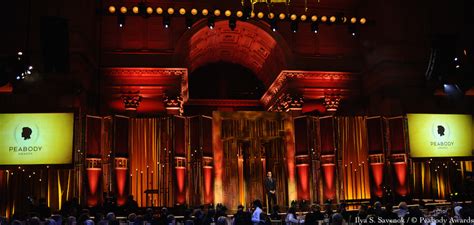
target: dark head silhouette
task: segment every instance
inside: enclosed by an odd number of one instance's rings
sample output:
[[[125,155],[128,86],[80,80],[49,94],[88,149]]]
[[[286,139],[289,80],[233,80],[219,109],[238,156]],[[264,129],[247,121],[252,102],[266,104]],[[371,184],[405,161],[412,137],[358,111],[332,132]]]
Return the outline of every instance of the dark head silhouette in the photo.
[[[24,137],[24,140],[30,139],[31,137],[32,132],[31,128],[27,127],[23,127],[22,129],[22,133],[21,135],[23,139]]]
[[[437,132],[440,136],[444,136],[445,134],[445,128],[443,126],[439,125],[436,127],[438,127]]]

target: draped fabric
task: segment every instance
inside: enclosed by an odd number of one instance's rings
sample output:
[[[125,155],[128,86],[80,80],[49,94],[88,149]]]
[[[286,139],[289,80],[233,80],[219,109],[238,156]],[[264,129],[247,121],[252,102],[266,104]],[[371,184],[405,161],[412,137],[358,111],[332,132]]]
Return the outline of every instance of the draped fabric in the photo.
[[[136,118],[130,119],[130,130],[129,134],[130,146],[129,154],[130,158],[130,174],[131,194],[134,195],[140,207],[151,206],[172,206],[174,203],[173,182],[172,178],[174,173],[173,162],[172,135],[173,127],[171,118],[166,117],[164,118]],[[148,199],[144,192],[147,190],[157,190],[158,194],[149,194]]]
[[[238,112],[240,113],[221,113],[215,116],[221,122],[220,131],[220,137],[222,145],[222,164],[216,164],[216,169],[222,169],[222,191],[222,196],[217,197],[217,204],[222,199],[222,203],[230,208],[234,208],[240,204],[249,205],[254,199],[260,199],[265,203],[266,198],[264,188],[264,179],[267,170],[272,171],[273,175],[277,182],[277,200],[279,205],[285,205],[287,202],[287,188],[288,178],[285,163],[286,151],[284,137],[281,132],[284,128],[283,118],[277,113]],[[222,168],[218,168],[218,165],[222,165]]]
[[[457,161],[451,160],[439,161],[427,160],[429,161],[418,162],[414,162],[412,168],[412,185],[413,195],[417,197],[423,198],[444,199],[449,198],[451,193],[470,193],[469,187],[464,179],[464,173],[468,171],[466,165],[470,165],[472,161]]]
[[[75,196],[74,188],[75,184],[74,181],[76,177],[74,171],[75,170],[63,169],[55,169],[43,167],[44,168],[30,169],[19,168],[21,169],[4,170],[0,171],[0,210],[2,216],[6,216],[8,217],[14,214],[24,215],[31,206],[30,198],[34,199],[35,203],[42,198],[46,199],[48,206],[54,209],[61,209],[64,202]]]
[[[356,117],[338,117],[337,120],[339,131],[339,138],[338,142],[339,150],[339,157],[342,157],[342,163],[345,165],[342,167],[344,194],[344,199],[348,200],[365,199],[370,199],[369,173],[367,160],[368,156],[367,136],[366,119],[363,117],[358,116]]]

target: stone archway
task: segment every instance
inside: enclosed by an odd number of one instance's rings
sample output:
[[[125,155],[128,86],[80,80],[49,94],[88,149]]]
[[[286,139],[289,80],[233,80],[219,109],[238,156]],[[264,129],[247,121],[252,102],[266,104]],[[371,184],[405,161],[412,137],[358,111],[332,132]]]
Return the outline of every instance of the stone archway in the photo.
[[[177,64],[188,68],[190,72],[209,63],[220,61],[224,61],[239,64],[252,70],[267,88],[281,71],[292,66],[293,57],[290,49],[279,34],[271,31],[267,25],[262,23],[250,21],[246,22],[242,21],[237,21],[237,26],[233,31],[229,28],[227,20],[217,21],[213,30],[207,27],[207,20],[201,20],[193,26],[193,28],[184,34],[178,42],[175,58]]]

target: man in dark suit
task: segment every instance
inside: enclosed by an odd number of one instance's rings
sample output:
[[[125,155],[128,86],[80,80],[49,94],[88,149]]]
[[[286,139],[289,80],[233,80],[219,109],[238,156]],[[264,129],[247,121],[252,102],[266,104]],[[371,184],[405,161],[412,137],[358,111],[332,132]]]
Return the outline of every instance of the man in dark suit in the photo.
[[[273,206],[277,204],[276,197],[276,182],[274,178],[272,178],[272,172],[270,171],[267,172],[267,177],[265,180],[265,187],[268,199],[268,203],[267,207],[271,209],[273,208]]]

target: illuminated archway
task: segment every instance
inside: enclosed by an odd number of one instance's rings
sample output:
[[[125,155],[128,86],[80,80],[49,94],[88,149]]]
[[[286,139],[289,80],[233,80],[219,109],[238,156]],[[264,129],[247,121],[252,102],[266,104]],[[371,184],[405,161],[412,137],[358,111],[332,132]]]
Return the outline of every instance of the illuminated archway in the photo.
[[[281,70],[289,68],[292,63],[292,57],[291,52],[285,41],[278,33],[272,32],[266,24],[257,22],[251,22],[237,21],[237,26],[233,31],[229,28],[227,20],[217,21],[213,29],[207,28],[207,20],[201,20],[193,26],[193,28],[184,34],[178,42],[175,59],[179,65],[189,68],[189,72],[207,64],[222,61],[239,64],[253,71],[260,80],[268,87],[280,72]]]

